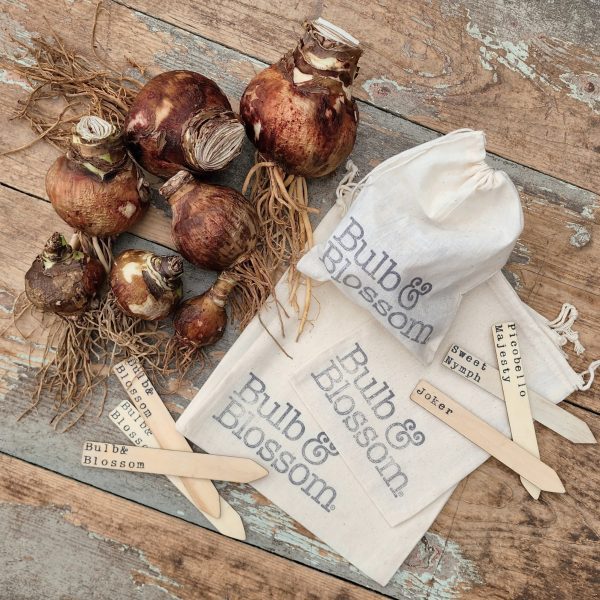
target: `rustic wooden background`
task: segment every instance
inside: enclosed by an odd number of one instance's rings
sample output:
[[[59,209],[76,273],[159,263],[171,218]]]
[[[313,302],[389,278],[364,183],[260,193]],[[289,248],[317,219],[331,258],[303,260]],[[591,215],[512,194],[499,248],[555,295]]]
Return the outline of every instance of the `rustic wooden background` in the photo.
[[[235,542],[210,531],[211,527],[162,477],[82,469],[78,461],[83,439],[121,440],[109,419],[90,416],[75,429],[61,436],[48,427],[49,411],[44,407],[18,425],[15,418],[27,404],[35,365],[42,359],[38,332],[26,339],[12,328],[0,337],[0,392],[3,412],[0,427],[0,598],[8,600],[39,598],[134,599],[253,598],[369,598],[381,595],[408,599],[487,598],[592,598],[598,595],[599,517],[598,446],[575,446],[537,425],[541,455],[565,479],[567,495],[544,494],[539,502],[531,500],[514,475],[492,458],[461,483],[442,513],[387,587],[377,586],[248,485],[219,486],[223,494],[242,515],[248,531],[247,543]],[[600,355],[600,252],[597,238],[600,183],[600,7],[597,0],[454,0],[353,2],[348,0],[318,2],[151,0],[105,1],[98,28],[99,51],[113,64],[124,65],[127,56],[148,67],[151,74],[174,68],[193,68],[217,80],[235,105],[250,77],[293,45],[305,18],[324,16],[362,39],[365,51],[355,89],[362,120],[353,157],[363,174],[388,156],[461,126],[485,129],[493,166],[506,170],[520,190],[527,225],[505,273],[522,298],[542,314],[553,319],[564,300],[574,303],[581,313],[576,325],[588,353],[570,359],[578,371]],[[57,152],[42,142],[22,152],[0,156],[0,310],[8,319],[14,298],[23,289],[23,275],[51,230],[67,230],[51,209],[44,192],[44,175]],[[18,58],[15,42],[55,29],[69,46],[88,56],[95,2],[80,0],[1,0],[0,54]],[[10,70],[0,69],[0,152],[32,139],[28,126],[10,119],[17,102],[28,85]],[[587,392],[571,395],[564,407],[584,419],[599,436],[600,383]],[[170,245],[155,227],[168,217],[158,205],[134,235],[124,236],[120,247]],[[314,204],[327,208],[342,170],[310,186]],[[253,157],[250,146],[220,180],[239,188]],[[215,275],[190,269],[185,281],[186,293],[206,288]],[[167,404],[177,417],[204,379],[200,377]],[[216,361],[236,338],[233,331],[211,353]],[[112,385],[108,407],[124,399],[124,392]]]

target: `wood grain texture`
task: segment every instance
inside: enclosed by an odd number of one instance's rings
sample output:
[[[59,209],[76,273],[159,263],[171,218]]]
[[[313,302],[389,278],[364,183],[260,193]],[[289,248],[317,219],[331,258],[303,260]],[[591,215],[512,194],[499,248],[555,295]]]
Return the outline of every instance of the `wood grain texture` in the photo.
[[[505,2],[484,0],[382,1],[358,3],[351,0],[294,3],[268,0],[230,0],[200,3],[190,0],[168,3],[157,0],[117,0],[123,4],[268,63],[294,47],[304,19],[322,16],[359,37],[365,49],[354,93],[358,98],[443,133],[462,127],[485,129],[491,151],[590,190],[600,191],[600,39],[597,31],[598,7],[594,0],[551,3],[540,0]]]
[[[376,586],[293,520],[246,485],[219,485],[219,489],[241,514],[249,532],[248,543],[401,599],[536,597],[587,598],[593,582],[593,557],[597,550],[597,482],[589,481],[568,489],[567,504],[531,506],[516,477],[491,460],[460,486],[434,525],[386,588]],[[573,302],[582,314],[575,325],[588,349],[587,358],[574,358],[578,370],[600,354],[598,299],[600,293],[597,230],[599,195],[562,182],[512,162],[491,157],[492,167],[505,169],[520,190],[527,225],[506,272],[524,300],[547,317],[554,318],[564,300]],[[12,329],[0,337],[0,398],[7,411],[0,425],[0,449],[60,473],[206,527],[210,526],[163,478],[131,474],[85,473],[77,462],[83,439],[102,436],[120,443],[123,438],[106,417],[99,420],[90,415],[78,429],[62,436],[51,434],[46,406],[15,427],[15,418],[26,405],[32,382],[28,362],[30,343]],[[111,2],[98,27],[100,48],[117,65],[129,54],[150,67],[151,73],[173,68],[192,68],[215,78],[232,99],[238,98],[248,81],[265,64],[195,35],[186,21],[181,28],[149,16],[151,5],[146,2],[142,13]],[[0,262],[0,310],[7,316],[15,294],[21,290],[23,274],[50,231],[62,226],[45,199],[43,179],[56,151],[40,143],[22,153],[0,157]],[[0,14],[0,46],[10,54],[14,49],[8,34],[26,40],[36,32],[48,32],[48,22],[64,34],[70,44],[89,55],[89,31],[96,2],[49,0],[40,11],[33,3],[3,2]],[[353,158],[363,174],[388,156],[433,138],[435,132],[361,102],[361,124]],[[572,470],[577,481],[585,480],[585,466],[598,463],[594,448],[570,446],[543,428],[538,428],[542,457],[551,448],[549,463],[560,472]],[[0,151],[32,138],[25,124],[7,120],[17,99],[23,95],[25,83],[7,71],[0,71]],[[326,211],[343,168],[330,177],[311,183],[312,201]],[[216,180],[239,188],[253,157],[248,144],[239,159]],[[177,417],[205,378],[207,372],[186,383],[179,395],[165,398],[172,414]],[[215,274],[187,268],[184,283],[185,295],[207,288]],[[149,237],[167,246],[162,225],[164,205],[156,202]],[[600,394],[596,385],[590,393],[572,395],[571,400],[593,410],[600,410]],[[236,338],[233,329],[210,352],[217,361]],[[118,246],[159,248],[137,237],[123,235]],[[539,161],[540,148],[529,140],[538,138],[530,132],[524,135],[531,161]],[[109,408],[126,397],[116,382],[110,386]],[[591,414],[567,406],[591,424],[598,422]],[[211,7],[197,4],[194,22]],[[33,346],[32,365],[39,364],[40,346]],[[271,42],[280,43],[283,31],[270,31]],[[282,23],[276,4],[271,7],[273,22]],[[503,124],[510,129],[523,112],[509,119]],[[175,14],[184,3],[170,3]],[[293,40],[299,20],[288,31]],[[538,557],[548,555],[541,571]],[[496,71],[501,75],[506,67],[498,62]],[[523,143],[520,137],[511,142],[516,147]],[[395,37],[383,49],[395,47]],[[566,22],[565,35],[574,36]],[[226,10],[219,21],[228,21]],[[577,35],[586,35],[582,26]]]
[[[543,494],[538,501],[532,500],[515,475],[508,477],[508,470],[492,458],[463,481],[436,522],[436,527],[447,535],[476,566],[482,587],[475,586],[460,595],[461,599],[535,599],[570,600],[575,598],[590,599],[597,597],[598,578],[597,558],[600,547],[599,527],[600,523],[600,485],[588,479],[589,467],[600,454],[598,446],[580,446],[584,451],[571,451],[572,446],[535,424],[542,459],[560,474],[564,474],[566,494]],[[600,432],[600,419],[582,410],[568,407],[575,414],[586,419],[597,437]]]
[[[179,519],[165,515],[4,455],[0,455],[0,532],[3,542],[0,552],[0,588],[4,599],[49,598],[105,599],[109,598],[183,600],[237,598],[247,600],[263,600],[267,598],[374,600],[379,595],[359,587],[191,525]]]

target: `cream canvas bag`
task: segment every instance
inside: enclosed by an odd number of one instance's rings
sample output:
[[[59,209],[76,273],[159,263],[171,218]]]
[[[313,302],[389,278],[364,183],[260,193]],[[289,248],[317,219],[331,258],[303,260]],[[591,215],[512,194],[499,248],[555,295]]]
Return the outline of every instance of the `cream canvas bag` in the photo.
[[[517,190],[504,172],[493,169],[486,164],[485,137],[483,132],[461,129],[399,154],[383,162],[364,179],[348,212],[326,241],[313,247],[299,262],[298,270],[317,281],[331,281],[349,298],[389,330],[408,350],[425,363],[429,363],[452,322],[464,294],[496,273],[504,266],[524,224]]]

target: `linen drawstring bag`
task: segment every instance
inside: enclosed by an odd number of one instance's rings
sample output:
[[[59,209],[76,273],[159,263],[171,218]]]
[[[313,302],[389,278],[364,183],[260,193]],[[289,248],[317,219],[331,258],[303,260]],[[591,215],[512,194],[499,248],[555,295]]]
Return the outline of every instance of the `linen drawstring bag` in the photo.
[[[314,288],[314,296],[320,307],[320,315],[313,328],[307,329],[298,342],[284,337],[279,333],[279,316],[274,304],[268,305],[259,318],[255,318],[241,334],[176,423],[181,433],[208,452],[244,456],[255,459],[269,470],[269,475],[253,484],[255,488],[367,575],[382,585],[386,584],[433,522],[461,478],[486,459],[487,455],[473,445],[458,457],[454,480],[447,479],[448,488],[436,498],[411,496],[406,519],[394,527],[389,523],[336,447],[335,432],[326,430],[315,417],[302,395],[296,393],[292,380],[302,366],[363,325],[378,327],[382,341],[395,349],[397,370],[410,374],[415,383],[423,376],[507,434],[508,426],[502,402],[454,374],[442,371],[435,358],[429,370],[408,352],[365,311],[352,302],[330,281]],[[493,364],[494,354],[490,331],[490,323],[513,319],[518,322],[521,348],[529,386],[553,402],[559,402],[584,383],[583,379],[573,371],[553,339],[546,321],[523,304],[500,273],[472,290],[461,306],[457,318],[463,327],[451,331],[447,337]],[[419,473],[413,473],[405,490],[436,472],[436,456],[428,453],[426,442],[420,447],[424,452]],[[325,216],[315,233],[317,244],[327,239],[340,221],[342,210],[336,205]],[[285,275],[277,286],[277,294],[284,307],[293,315],[293,310],[287,301],[287,279]],[[416,405],[410,413],[428,440],[434,435],[418,414]],[[458,441],[451,430],[444,428],[438,434],[448,440],[448,450]],[[272,334],[292,358],[288,358],[272,341]]]
[[[351,208],[328,239],[312,248],[299,262],[298,270],[317,281],[331,280],[345,295],[379,321],[422,361],[429,363],[452,322],[464,294],[497,272],[504,266],[523,227],[522,211],[517,191],[506,173],[487,166],[484,132],[461,129],[399,154],[383,162],[368,175],[360,186]]]

